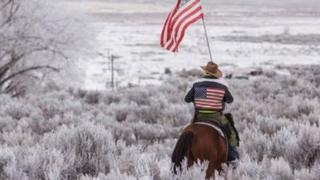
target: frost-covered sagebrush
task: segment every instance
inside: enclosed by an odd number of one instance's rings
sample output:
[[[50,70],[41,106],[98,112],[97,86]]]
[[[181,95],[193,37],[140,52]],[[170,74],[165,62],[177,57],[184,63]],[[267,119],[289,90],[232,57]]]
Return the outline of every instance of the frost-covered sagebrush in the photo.
[[[183,102],[184,93],[188,85],[194,77],[180,74],[156,87],[137,87],[118,89],[117,91],[93,92],[71,89],[61,89],[49,90],[45,87],[41,93],[34,95],[30,94],[24,98],[15,99],[5,95],[0,95],[0,179],[71,179],[95,180],[132,179],[154,179],[158,180],[183,179],[198,179],[204,176],[206,163],[197,165],[174,176],[171,172],[170,156],[181,128],[190,121],[193,113],[192,106]],[[320,67],[316,66],[309,67],[277,67],[289,69],[291,76],[278,75],[274,73],[269,73],[251,80],[241,80],[233,79],[229,81],[236,101],[226,109],[233,113],[241,138],[240,147],[241,161],[239,167],[235,170],[226,168],[224,173],[216,179],[223,179],[222,175],[234,179],[317,179],[320,175],[320,136],[319,131],[320,118],[319,87]]]

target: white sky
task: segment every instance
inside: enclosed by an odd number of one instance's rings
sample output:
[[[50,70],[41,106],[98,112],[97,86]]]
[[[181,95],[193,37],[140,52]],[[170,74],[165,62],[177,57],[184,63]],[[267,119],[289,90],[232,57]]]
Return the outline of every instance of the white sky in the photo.
[[[230,4],[247,5],[251,5],[270,6],[288,7],[309,8],[319,8],[320,6],[320,0],[202,0],[202,3],[211,4]],[[155,4],[153,3],[162,4],[171,4],[177,1],[175,0],[120,0],[122,1],[116,0],[99,0],[97,1],[114,2],[128,2],[135,3],[133,2],[142,3],[150,3]]]

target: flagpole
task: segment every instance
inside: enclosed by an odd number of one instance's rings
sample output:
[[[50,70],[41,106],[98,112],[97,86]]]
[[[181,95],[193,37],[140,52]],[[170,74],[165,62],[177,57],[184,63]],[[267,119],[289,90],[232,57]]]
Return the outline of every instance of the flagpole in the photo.
[[[206,25],[205,23],[204,16],[202,16],[202,19],[204,30],[207,43],[209,53],[211,62],[213,62],[213,61],[210,45],[208,35]]]

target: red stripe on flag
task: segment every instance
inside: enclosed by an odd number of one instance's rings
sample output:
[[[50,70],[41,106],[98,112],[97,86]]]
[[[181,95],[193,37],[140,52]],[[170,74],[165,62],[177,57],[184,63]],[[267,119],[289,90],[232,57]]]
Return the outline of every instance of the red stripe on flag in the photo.
[[[186,30],[190,25],[198,20],[202,17],[202,14],[192,19],[190,19],[191,16],[195,14],[202,10],[201,6],[199,7],[188,14],[188,16],[184,17],[183,20],[180,21],[176,30],[175,31],[175,36],[178,40],[175,45],[173,49],[173,52],[177,52],[175,51],[181,42]],[[173,44],[167,47],[171,50],[171,48]],[[184,26],[181,25],[184,23],[187,22]],[[180,32],[181,30],[181,34]]]
[[[224,94],[212,93],[207,92],[208,97],[209,95],[219,97],[224,97]]]
[[[222,106],[221,102],[220,104],[210,103],[196,102],[197,105],[203,105],[215,107],[222,107]]]
[[[176,5],[175,6],[171,11],[168,16],[165,22],[163,29],[161,33],[161,38],[160,43],[163,48],[165,42],[163,41],[168,41],[170,36],[171,36],[171,32],[169,27],[172,20],[172,18],[177,11],[180,5],[181,1],[182,0],[178,0]],[[167,34],[167,38],[164,38],[164,34],[166,33]]]
[[[196,99],[195,102],[197,103],[199,103],[197,102],[202,103],[214,104],[217,105],[217,104],[221,105],[222,104],[221,100],[220,102],[214,101],[210,101],[206,100],[204,101],[201,99]]]
[[[175,34],[171,33],[171,37],[166,44],[168,44],[164,47],[169,50],[170,50],[170,49],[174,44],[175,42],[176,44],[177,34],[179,31],[181,24],[185,22],[188,18],[193,17],[191,16],[198,12],[198,11],[195,10],[197,9],[193,9],[190,13],[190,11],[185,13],[178,17],[181,18],[181,17],[183,18],[178,20],[180,21],[174,21],[172,24],[172,28],[174,32],[174,33]],[[201,7],[200,3],[198,8]],[[198,6],[194,6],[192,8],[196,7]]]
[[[192,0],[183,6],[179,8],[181,4],[181,0],[178,0],[178,1],[175,7],[169,14],[165,22],[164,26],[162,30],[161,35],[160,45],[166,49],[171,51],[176,52],[185,34],[186,29],[193,23],[202,18],[203,17],[203,13],[201,11],[202,9],[200,4],[200,0]],[[201,14],[197,15],[200,11]]]
[[[177,43],[173,50],[173,52],[177,52],[178,50],[178,48],[180,44],[181,43],[183,38],[185,34],[185,32],[188,27],[189,26],[193,23],[194,23],[203,17],[203,14],[200,14],[200,15],[193,19],[188,22],[186,26],[184,26],[184,27]]]
[[[207,96],[208,99],[217,100],[218,101],[222,101],[223,97]]]
[[[223,94],[226,92],[223,90],[216,89],[208,88],[207,91],[210,92],[214,92]]]
[[[193,16],[194,14],[198,12],[198,11],[194,10],[198,7],[202,7],[201,6],[200,4],[196,4],[200,6],[195,6],[188,10],[193,10],[190,12],[186,13],[179,17],[183,17],[183,18],[179,20],[180,21],[174,23],[172,28],[174,29],[175,34],[171,34],[171,38],[167,43],[166,49],[170,50],[170,48],[174,45],[172,44],[178,42],[176,41],[178,33],[180,29],[181,24],[185,22],[189,18]]]
[[[160,42],[161,47],[165,46],[164,45],[164,41],[167,41],[168,39],[168,35],[167,28],[168,28],[167,24],[170,18],[171,18],[172,13],[171,11],[167,19],[166,20],[165,24],[161,33],[161,37]],[[166,33],[166,39],[164,36]]]
[[[200,0],[195,0],[193,3],[186,7],[183,7],[183,10],[180,12],[177,11],[177,15],[176,13],[173,17],[173,21],[172,19],[173,24],[175,24],[179,17],[180,17],[188,11],[193,7],[199,3],[200,3]]]
[[[197,99],[199,98],[195,99],[195,101],[199,101],[210,102],[217,103],[221,103],[221,102],[220,98],[219,100],[213,99]]]
[[[200,108],[204,108],[216,110],[221,110],[222,108],[223,107],[219,107],[205,106],[201,106],[203,105],[199,106],[196,105],[196,107]]]

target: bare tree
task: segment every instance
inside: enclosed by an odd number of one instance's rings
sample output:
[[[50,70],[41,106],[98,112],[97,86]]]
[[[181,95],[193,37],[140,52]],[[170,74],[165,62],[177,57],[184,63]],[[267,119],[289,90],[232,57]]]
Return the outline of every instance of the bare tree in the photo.
[[[27,84],[44,75],[50,71],[58,72],[60,63],[69,59],[68,49],[74,45],[76,38],[74,35],[74,31],[69,31],[68,26],[72,25],[72,22],[66,20],[61,14],[63,10],[55,12],[51,5],[50,7],[49,1],[44,0],[39,2],[35,0],[0,0],[0,93],[8,93],[16,96],[23,95]]]

